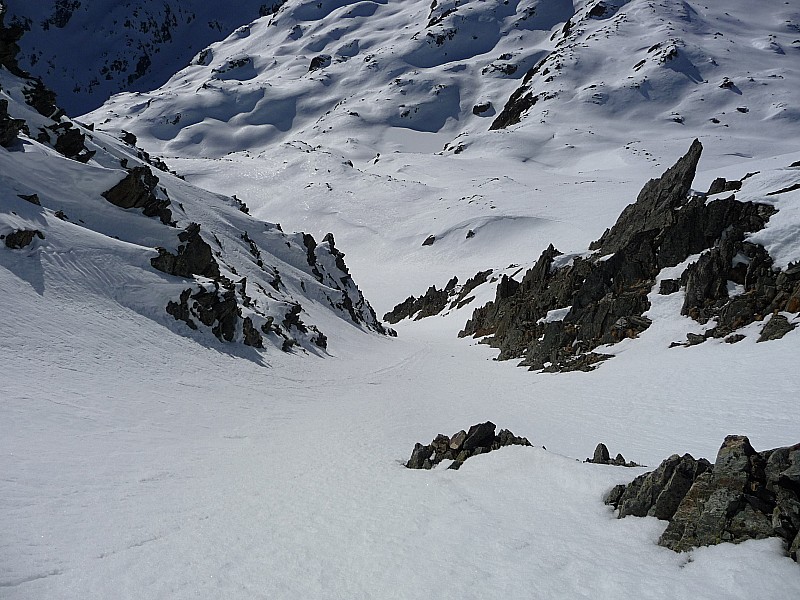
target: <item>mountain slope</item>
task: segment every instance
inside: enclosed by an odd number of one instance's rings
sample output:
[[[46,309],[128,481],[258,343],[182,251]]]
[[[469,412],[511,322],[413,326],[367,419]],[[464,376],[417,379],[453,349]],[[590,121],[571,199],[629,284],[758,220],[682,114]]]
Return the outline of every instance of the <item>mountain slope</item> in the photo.
[[[331,235],[318,244],[309,234],[285,234],[278,225],[253,219],[242,202],[196,188],[166,171],[166,166],[134,147],[69,120],[51,101],[53,96],[37,81],[3,71],[0,75],[4,136],[0,162],[3,197],[0,224],[2,278],[8,293],[30,286],[36,293],[90,305],[102,297],[203,343],[238,342],[254,349],[248,355],[258,360],[255,350],[274,345],[287,351],[297,345],[305,351],[324,352],[328,339],[319,327],[336,329],[343,320],[360,329],[386,333],[351,278]]]
[[[162,84],[176,71],[186,65],[194,54],[210,42],[225,36],[261,15],[268,14],[280,5],[280,1],[242,0],[222,6],[195,0],[169,0],[165,1],[139,0],[111,3],[94,0],[41,0],[34,2],[23,0],[4,0],[7,10],[6,23],[21,25],[26,32],[21,45],[20,63],[22,68],[37,74],[57,93],[61,103],[70,114],[80,114],[98,106],[111,95],[122,91],[151,89]]]

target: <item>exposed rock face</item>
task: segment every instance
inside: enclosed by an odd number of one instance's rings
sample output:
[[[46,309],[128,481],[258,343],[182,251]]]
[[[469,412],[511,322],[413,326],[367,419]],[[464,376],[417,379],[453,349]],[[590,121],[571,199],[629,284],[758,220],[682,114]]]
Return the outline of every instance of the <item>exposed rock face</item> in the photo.
[[[177,250],[177,254],[173,254],[162,248],[156,248],[160,255],[151,259],[151,265],[162,272],[181,277],[190,277],[194,275],[199,275],[213,279],[220,278],[219,266],[214,258],[211,248],[200,236],[200,225],[192,223],[177,236],[182,243]]]
[[[36,236],[40,239],[46,238],[40,230],[17,230],[6,235],[4,242],[6,246],[11,249],[21,249],[31,244]]]
[[[26,124],[24,120],[12,118],[8,113],[8,100],[4,99],[0,99],[0,146],[8,148],[16,142],[18,134],[24,129]]]
[[[438,290],[435,286],[431,286],[424,295],[419,298],[411,296],[384,316],[384,320],[392,324],[396,323],[403,319],[416,315],[415,320],[434,315],[444,310],[447,304],[450,293],[454,290],[457,283],[457,278],[453,277],[448,283],[443,290]]]
[[[770,260],[757,258],[758,252],[766,254],[762,248],[744,242],[745,233],[760,230],[775,210],[771,206],[727,198],[707,203],[705,196],[688,196],[702,149],[697,139],[686,154],[660,178],[647,182],[635,202],[624,209],[615,225],[589,247],[595,254],[574,257],[568,263],[551,244],[520,282],[504,277],[497,289],[495,301],[475,310],[460,336],[490,337],[483,341],[500,349],[499,359],[523,358],[522,365],[547,371],[591,370],[595,364],[608,356],[592,352],[596,347],[636,336],[651,325],[643,313],[650,308],[648,297],[662,268],[676,266],[691,256],[713,247],[686,271],[683,281],[687,291],[684,312],[699,320],[719,317],[720,326],[710,334],[721,337],[773,310],[800,310],[800,272],[772,273]],[[748,294],[728,298],[728,280],[746,282]],[[731,267],[735,257],[749,255],[744,268]],[[674,289],[674,283],[663,287],[663,293]],[[739,268],[739,276],[729,274]]]
[[[56,95],[39,80],[31,80],[30,85],[24,89],[24,93],[27,103],[43,116],[50,118],[57,121],[65,114],[63,110],[58,107],[56,103]]]
[[[447,309],[460,308],[475,299],[468,295],[477,287],[487,281],[493,270],[489,269],[478,273],[467,281],[463,286],[458,286],[458,277],[453,277],[441,291],[432,285],[424,295],[418,298],[411,296],[384,315],[383,319],[389,323],[394,324],[404,319],[413,317],[417,320],[436,315]]]
[[[313,245],[309,251],[309,260],[314,260],[315,264],[311,270],[321,283],[341,292],[341,301],[330,300],[334,307],[347,313],[354,323],[362,324],[368,328],[385,335],[396,336],[394,330],[384,327],[378,319],[372,307],[366,300],[354,281],[344,260],[345,254],[336,248],[333,233],[327,233],[320,244],[312,243],[313,237],[304,233],[304,245],[308,248]],[[306,235],[312,240],[307,241]]]
[[[670,522],[659,540],[659,544],[676,551],[685,551],[700,546],[778,536],[784,540],[791,556],[797,561],[797,537],[800,530],[800,444],[756,453],[745,436],[728,436],[719,451],[713,466],[703,459],[695,460],[689,455],[669,457],[653,472],[642,475],[626,486],[617,486],[606,496],[606,502],[619,510],[619,518],[627,516],[653,516]]]
[[[474,425],[467,431],[462,430],[450,437],[440,434],[427,446],[417,442],[405,467],[415,469],[430,469],[444,460],[453,460],[449,468],[458,469],[467,458],[495,450],[507,445],[515,445],[532,446],[526,438],[518,437],[504,429],[495,435],[496,425],[488,421],[484,423]]]
[[[187,289],[182,292],[179,303],[169,302],[166,308],[167,313],[184,322],[192,329],[198,328],[192,317],[196,318],[205,325],[212,328],[214,335],[222,341],[232,342],[236,335],[238,320],[241,315],[233,286],[229,289],[221,288],[217,283],[213,290],[203,289],[195,291]],[[257,346],[260,335],[256,330],[257,338],[251,333],[244,339],[251,341],[249,345]]]
[[[778,339],[782,338],[787,333],[796,328],[796,325],[788,321],[787,317],[781,314],[773,314],[773,315],[764,327],[758,340],[756,341],[760,342]]]
[[[163,223],[172,225],[172,213],[168,207],[170,202],[163,191],[157,189],[158,179],[148,167],[134,167],[122,181],[102,194],[105,199],[117,206],[124,209],[139,208],[143,209],[143,214],[150,217],[158,216]],[[159,192],[165,196],[159,198]]]
[[[14,74],[20,77],[26,77],[29,75],[19,68],[17,58],[20,51],[20,47],[17,43],[22,37],[24,30],[20,25],[13,25],[6,27],[4,23],[6,8],[4,5],[0,5],[0,64]]]
[[[310,72],[322,69],[330,65],[332,60],[330,55],[322,54],[324,55],[319,55],[312,58],[309,68]]]
[[[74,127],[69,123],[63,123],[50,128],[58,134],[58,136],[54,145],[55,150],[68,158],[84,163],[88,162],[95,154],[95,151],[88,150],[85,145],[85,136],[79,129]]]

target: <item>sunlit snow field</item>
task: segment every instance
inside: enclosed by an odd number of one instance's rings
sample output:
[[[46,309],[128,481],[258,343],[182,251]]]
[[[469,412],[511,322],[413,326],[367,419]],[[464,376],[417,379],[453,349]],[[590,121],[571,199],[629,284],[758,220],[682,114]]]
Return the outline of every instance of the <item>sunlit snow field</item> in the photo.
[[[800,570],[776,539],[714,546],[679,555],[655,544],[667,523],[650,518],[617,520],[602,498],[610,488],[648,470],[585,464],[598,442],[651,469],[673,452],[713,459],[726,434],[745,434],[757,451],[800,442],[798,330],[769,343],[756,343],[760,323],[746,329],[747,339],[733,345],[715,339],[694,347],[668,348],[700,325],[680,315],[683,294],[650,295],[652,326],[639,337],[602,350],[616,356],[591,373],[543,374],[494,360],[497,352],[475,340],[456,337],[474,308],[494,298],[494,286],[482,286],[474,303],[440,317],[396,325],[397,338],[382,337],[318,313],[330,342],[325,354],[244,351],[136,311],[135,298],[157,292],[55,252],[23,250],[0,263],[0,368],[0,599],[397,599],[448,598],[785,600],[800,597]],[[377,103],[399,62],[388,49],[372,88],[355,71],[329,89],[325,78],[309,83],[307,58],[356,38],[391,49],[408,19],[396,2],[338,2],[336,10],[355,10],[350,31],[333,30],[337,19],[295,18],[317,36],[284,47],[304,52],[297,66],[270,46],[260,46],[258,68],[275,58],[275,73],[258,81],[217,77],[229,97],[201,88],[213,65],[193,65],[153,95],[120,95],[84,119],[107,131],[129,130],[193,184],[244,200],[253,216],[320,238],[331,230],[355,280],[380,316],[408,296],[488,268],[509,274],[530,266],[550,242],[563,252],[585,252],[646,183],[677,160],[697,135],[706,146],[694,187],[703,192],[716,176],[738,179],[754,171],[753,198],[800,180],[797,118],[748,113],[728,129],[708,129],[697,93],[683,105],[689,126],[633,111],[621,118],[577,100],[542,126],[488,134],[488,121],[465,124],[448,117],[455,101],[425,104],[438,131],[418,130],[387,118]],[[415,445],[487,420],[531,440],[533,447],[511,447],[469,459],[460,470],[411,471],[403,466]],[[798,258],[798,191],[777,200],[780,212],[756,240],[774,249],[781,265]],[[251,130],[240,122],[247,93],[274,86],[299,104],[280,104],[271,119],[295,118],[292,129]],[[467,86],[480,61],[467,56],[462,62],[479,61],[450,82],[461,91],[462,113],[484,94],[493,94],[497,109],[520,81],[492,80],[476,91]],[[518,33],[531,47],[525,67],[550,49],[551,14],[541,28]],[[142,248],[101,240],[111,266],[146,258]],[[242,54],[247,38],[242,32],[215,46],[214,68]],[[338,98],[368,98],[360,125],[343,120],[350,105],[319,117]],[[786,99],[753,82],[749,103],[754,113]],[[760,70],[759,39],[748,43],[739,71]],[[472,144],[463,154],[441,151],[464,126]],[[780,76],[797,80],[797,49],[787,46]],[[56,191],[63,172],[14,173],[18,180],[39,178]],[[72,195],[97,194],[102,182],[79,178]],[[585,86],[594,69],[591,62],[564,71]],[[650,27],[631,19],[641,50],[649,46]],[[482,60],[520,41],[502,35]],[[269,31],[263,20],[251,28],[257,42]],[[111,183],[120,172],[92,163]],[[427,15],[428,1],[413,3],[413,14]],[[752,8],[732,1],[730,10],[741,16]],[[15,154],[2,167],[23,172]],[[610,59],[613,37],[597,56]],[[184,111],[180,128],[165,122]],[[717,97],[713,109],[730,109]]]

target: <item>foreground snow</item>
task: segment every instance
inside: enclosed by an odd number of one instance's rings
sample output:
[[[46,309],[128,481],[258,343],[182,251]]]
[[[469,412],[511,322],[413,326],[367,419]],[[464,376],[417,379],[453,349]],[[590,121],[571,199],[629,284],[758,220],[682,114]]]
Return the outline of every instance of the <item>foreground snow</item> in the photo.
[[[786,405],[800,383],[791,356],[792,338],[759,345],[745,341],[735,359],[722,344],[664,351],[655,326],[640,342],[663,349],[624,352],[594,373],[541,376],[490,360],[490,349],[453,337],[454,319],[440,319],[403,328],[397,340],[360,336],[339,355],[324,360],[277,354],[268,369],[200,346],[101,297],[76,302],[56,281],[41,296],[29,287],[13,295],[7,322],[16,324],[0,345],[0,361],[13,377],[3,379],[0,447],[6,466],[0,487],[4,514],[1,549],[3,598],[85,597],[406,598],[451,594],[469,598],[483,597],[489,590],[515,597],[694,598],[784,598],[800,592],[800,572],[775,540],[714,547],[679,556],[654,544],[665,524],[653,519],[617,520],[601,500],[606,489],[643,471],[578,463],[601,440],[630,459],[652,465],[674,451],[712,457],[725,433],[747,433],[758,449],[796,441],[796,418]],[[460,470],[409,471],[401,466],[414,443],[488,418],[531,439],[537,448],[510,448],[472,459]]]

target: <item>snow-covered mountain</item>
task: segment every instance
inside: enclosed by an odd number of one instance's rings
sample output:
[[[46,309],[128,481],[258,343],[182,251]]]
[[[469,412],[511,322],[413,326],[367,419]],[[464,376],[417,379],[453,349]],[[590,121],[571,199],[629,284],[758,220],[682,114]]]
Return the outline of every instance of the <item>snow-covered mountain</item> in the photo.
[[[232,3],[216,3],[199,0],[128,0],[124,2],[110,2],[98,0],[4,0],[7,10],[6,24],[22,26],[26,33],[21,43],[20,66],[39,75],[58,95],[61,104],[71,115],[80,114],[101,104],[109,95],[126,90],[149,90],[162,84],[176,71],[186,65],[193,55],[211,42],[226,36],[238,27],[276,10],[281,0],[238,0]]]
[[[227,39],[208,47],[160,89],[145,95],[117,97],[92,117],[115,128],[130,122],[164,152],[214,157],[230,152],[262,149],[278,142],[301,139],[313,145],[336,146],[354,159],[412,146],[410,139],[428,139],[431,148],[468,152],[471,144],[503,146],[504,136],[485,132],[521,123],[540,143],[526,154],[540,157],[562,146],[605,143],[623,147],[642,137],[683,137],[688,134],[724,137],[744,135],[776,140],[778,132],[796,127],[798,114],[792,97],[800,82],[798,67],[800,14],[795,7],[775,0],[763,3],[755,16],[746,4],[695,6],[682,2],[589,2],[517,0],[510,2],[495,0],[441,2],[290,2],[275,13],[242,28]]]
[[[3,134],[1,160],[3,208],[0,218],[0,239],[4,239],[4,290],[19,300],[32,290],[45,298],[58,298],[66,287],[76,291],[78,303],[112,302],[187,335],[195,329],[198,341],[238,342],[257,350],[272,345],[287,351],[295,346],[322,353],[328,344],[324,326],[341,318],[362,329],[386,333],[351,277],[331,234],[319,243],[310,234],[285,234],[279,225],[254,219],[241,201],[202,190],[169,173],[164,163],[135,148],[135,137],[127,136],[127,144],[69,119],[53,102],[53,96],[39,81],[2,70],[0,76]]]
[[[796,505],[800,321],[797,270],[800,223],[797,7],[783,1],[744,2],[506,0],[291,0],[253,22],[245,2],[232,7],[171,1],[106,3],[107,13],[135,19],[145,14],[227,14],[232,35],[212,42],[199,16],[184,32],[199,42],[165,43],[150,68],[167,80],[159,89],[130,88],[74,120],[58,113],[52,95],[9,63],[15,32],[0,34],[1,69],[0,180],[0,292],[5,310],[0,341],[0,512],[0,595],[4,598],[423,598],[437,596],[531,598],[791,598],[800,594],[800,570],[788,554],[800,544]],[[580,463],[599,443],[650,469],[677,452],[713,460],[724,438],[733,433],[748,435],[748,457],[722,452],[716,463],[737,473],[701,511],[722,539],[761,538],[676,552],[656,545],[668,523],[654,518],[617,520],[602,498],[647,469]],[[56,3],[74,13],[65,27],[31,25],[29,43],[44,49],[79,45],[86,65],[103,65],[110,56],[94,55],[79,17],[106,27],[95,46],[121,52],[130,67],[154,32],[111,27],[95,1]],[[460,469],[404,469],[415,442],[433,439],[490,420],[533,443],[471,453]],[[396,337],[385,335],[364,297],[382,314],[411,294],[439,302],[446,281],[442,311],[427,319],[398,321]],[[69,57],[53,52],[54,69],[22,63],[70,95]],[[695,478],[659,469],[666,490],[686,493]],[[52,19],[51,3],[17,3],[17,10]],[[572,357],[589,356],[592,372],[570,371]],[[478,338],[458,337],[471,317]],[[92,91],[108,95],[126,75]]]
[[[799,86],[797,31],[800,16],[792,6],[776,0],[762,3],[756,17],[744,1],[706,7],[680,2],[477,1],[473,2],[307,2],[296,0],[202,51],[158,91],[117,95],[85,117],[103,131],[133,131],[146,149],[169,157],[189,179],[217,191],[231,190],[259,214],[320,235],[334,230],[354,253],[355,269],[372,264],[376,248],[393,279],[411,293],[457,274],[462,280],[490,266],[503,266],[539,252],[552,242],[561,249],[582,248],[602,233],[647,178],[657,176],[698,137],[705,144],[704,169],[742,165],[731,178],[741,177],[748,161],[795,151],[800,128],[794,92]],[[385,272],[373,283],[366,267],[364,284],[384,311],[408,294],[389,296]],[[406,218],[411,213],[428,216],[422,228]],[[580,191],[564,206],[564,185]],[[283,202],[302,188],[302,202]],[[430,234],[438,240],[433,247],[420,247]],[[562,218],[576,209],[582,217],[577,221]]]

